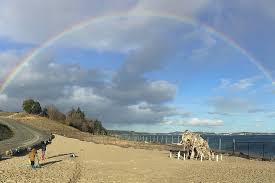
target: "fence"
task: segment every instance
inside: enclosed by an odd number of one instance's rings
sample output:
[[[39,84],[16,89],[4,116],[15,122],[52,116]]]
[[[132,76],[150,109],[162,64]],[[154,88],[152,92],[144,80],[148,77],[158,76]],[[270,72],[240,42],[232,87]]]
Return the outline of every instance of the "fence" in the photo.
[[[273,142],[237,142],[233,143],[233,153],[241,153],[250,157],[258,157],[264,159],[273,159],[273,158],[275,155],[275,143]]]
[[[125,140],[138,141],[142,141],[151,143],[168,144],[175,144],[180,143],[180,142],[182,138],[180,135],[121,135],[120,138]]]
[[[240,136],[235,139],[234,136],[201,136],[206,140],[207,140],[211,149],[218,152],[225,152],[229,153],[245,155],[249,157],[256,157],[266,159],[273,159],[275,155],[275,142],[273,141],[267,142],[269,141],[249,141],[248,137],[245,138]],[[151,135],[145,134],[147,135],[123,135],[119,137],[125,140],[140,141],[151,143],[166,144],[176,144],[181,142],[182,136],[178,135]],[[245,140],[239,140],[243,138]]]

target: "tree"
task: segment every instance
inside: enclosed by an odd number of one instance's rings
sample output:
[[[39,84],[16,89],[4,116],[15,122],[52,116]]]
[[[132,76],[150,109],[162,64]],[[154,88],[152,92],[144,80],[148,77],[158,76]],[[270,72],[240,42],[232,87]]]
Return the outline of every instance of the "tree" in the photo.
[[[30,114],[40,114],[42,110],[39,102],[37,101],[32,100],[34,99],[28,99],[24,101],[23,100],[23,104],[22,107],[24,111]]]
[[[32,104],[32,108],[31,113],[34,114],[40,114],[42,111],[41,107],[39,102],[35,101],[33,105]]]
[[[77,116],[81,119],[84,120],[85,118],[85,114],[82,110],[81,112],[81,109],[78,107],[76,111]]]
[[[67,114],[66,119],[66,124],[67,124],[82,131],[92,133],[92,134],[107,135],[107,130],[103,127],[101,122],[98,120],[90,120],[86,119],[85,114],[79,107],[75,110],[73,107]]]
[[[95,135],[106,135],[108,134],[107,130],[103,127],[101,121],[100,121],[96,119],[94,120],[90,120],[87,122],[89,127],[89,132]]]
[[[41,111],[40,116],[45,117],[49,117],[48,114],[48,109],[47,108],[43,108],[42,113]]]
[[[85,117],[84,111],[83,113],[79,107],[78,107],[76,111],[73,107],[67,114],[66,119],[66,123],[71,126],[80,130],[85,129],[85,131],[87,130],[85,122],[86,122]]]
[[[34,100],[32,99],[28,99],[24,101],[23,100],[23,104],[22,107],[25,112],[30,113],[31,113],[33,104],[34,104]]]

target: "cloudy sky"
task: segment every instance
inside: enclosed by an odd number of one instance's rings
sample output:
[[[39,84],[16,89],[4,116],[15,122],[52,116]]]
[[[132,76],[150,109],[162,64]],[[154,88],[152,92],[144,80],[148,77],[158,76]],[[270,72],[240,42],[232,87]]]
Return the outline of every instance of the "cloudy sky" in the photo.
[[[30,0],[1,0],[0,8],[0,85],[5,84],[8,77],[13,78],[0,94],[0,109],[7,111],[20,111],[22,102],[25,98],[32,98],[40,101],[43,106],[54,105],[66,112],[73,107],[80,106],[90,118],[97,118],[103,121],[104,126],[110,129],[118,129],[155,132],[181,131],[187,129],[198,131],[224,132],[249,131],[271,132],[275,130],[275,86],[273,82],[275,78],[275,11],[275,1],[271,0],[230,0],[173,0],[116,0],[50,0],[46,1]],[[34,49],[41,48],[36,55],[25,64],[16,75],[10,75]],[[45,42],[68,30],[74,30],[64,34],[45,47]]]

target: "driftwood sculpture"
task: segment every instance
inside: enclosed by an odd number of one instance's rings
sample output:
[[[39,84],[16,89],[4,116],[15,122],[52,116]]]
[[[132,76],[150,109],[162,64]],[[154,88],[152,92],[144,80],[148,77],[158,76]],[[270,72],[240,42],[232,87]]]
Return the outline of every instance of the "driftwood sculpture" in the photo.
[[[211,151],[209,147],[208,142],[202,138],[199,134],[190,132],[191,131],[185,131],[182,136],[182,141],[180,142],[183,146],[184,150],[187,151],[186,158],[191,159],[196,159],[198,158],[207,159],[211,158]]]

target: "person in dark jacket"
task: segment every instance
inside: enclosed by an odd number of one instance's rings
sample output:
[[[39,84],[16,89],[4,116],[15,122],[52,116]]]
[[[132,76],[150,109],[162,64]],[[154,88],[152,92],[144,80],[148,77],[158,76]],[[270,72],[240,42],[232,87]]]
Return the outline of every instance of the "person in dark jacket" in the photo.
[[[46,146],[47,145],[46,142],[42,141],[41,143],[42,155],[41,159],[44,160],[45,160]]]

